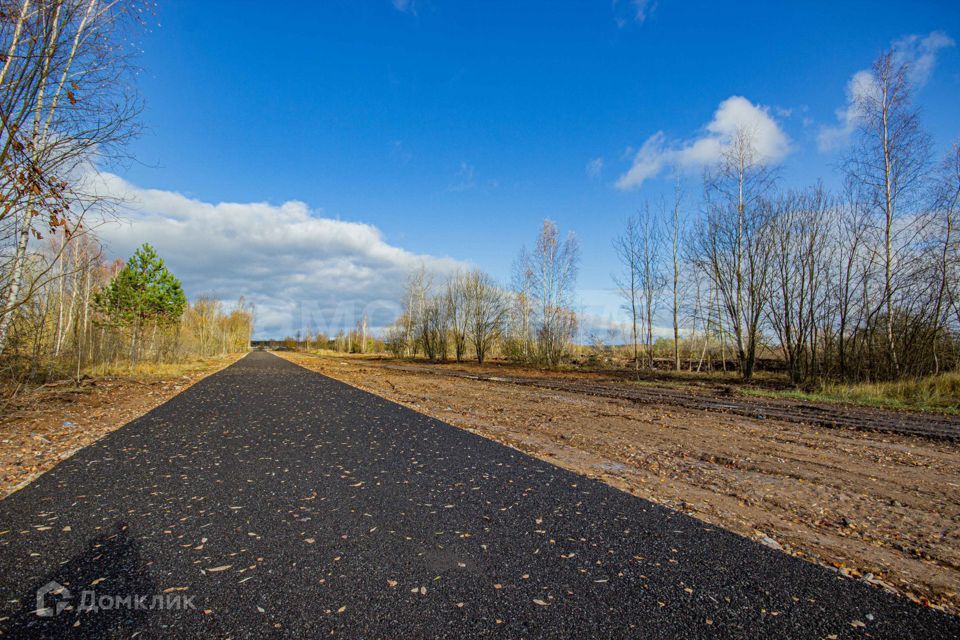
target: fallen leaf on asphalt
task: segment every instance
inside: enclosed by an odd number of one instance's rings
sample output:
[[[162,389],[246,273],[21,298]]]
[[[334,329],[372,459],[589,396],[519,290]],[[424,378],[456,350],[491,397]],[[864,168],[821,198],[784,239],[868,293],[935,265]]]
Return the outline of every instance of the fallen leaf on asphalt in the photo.
[[[219,572],[224,571],[231,568],[233,566],[231,565],[223,565],[216,567],[207,569],[208,572]]]
[[[398,584],[396,580],[389,579],[388,578],[387,583],[390,588],[395,588]]]
[[[533,602],[538,605],[543,606],[549,606],[549,603],[541,599],[533,599]]]

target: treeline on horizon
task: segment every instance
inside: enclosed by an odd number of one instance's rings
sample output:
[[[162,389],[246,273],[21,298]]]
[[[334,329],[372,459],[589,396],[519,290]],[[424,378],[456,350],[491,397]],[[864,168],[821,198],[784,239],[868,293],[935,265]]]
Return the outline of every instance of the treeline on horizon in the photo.
[[[883,381],[955,371],[960,363],[960,300],[958,220],[960,209],[960,145],[938,161],[911,99],[910,69],[889,50],[877,58],[855,104],[858,131],[841,168],[843,189],[832,194],[819,184],[796,190],[778,189],[777,175],[757,151],[754,132],[743,127],[728,142],[721,162],[704,174],[702,199],[693,206],[678,185],[673,202],[642,206],[612,243],[621,267],[613,278],[628,317],[623,335],[592,336],[595,354],[604,352],[603,343],[627,342],[634,367],[664,366],[700,370],[730,363],[746,380],[752,377],[762,354],[779,362],[795,384],[817,380]],[[422,270],[409,277],[402,313],[383,338],[384,347],[398,357],[424,356],[436,361],[474,357],[481,362],[491,354],[525,363],[553,367],[585,351],[574,343],[579,321],[574,293],[579,254],[574,236],[561,240],[553,222],[545,221],[533,250],[519,254],[510,286],[499,286],[484,272],[458,273],[441,283]],[[331,341],[335,349],[364,351],[370,341],[353,331]],[[664,317],[673,334],[666,338],[655,329]]]

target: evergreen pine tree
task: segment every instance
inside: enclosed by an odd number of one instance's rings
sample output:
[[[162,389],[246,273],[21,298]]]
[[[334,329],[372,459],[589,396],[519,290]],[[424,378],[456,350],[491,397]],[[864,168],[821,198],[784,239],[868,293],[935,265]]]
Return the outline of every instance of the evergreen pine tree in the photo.
[[[140,336],[144,327],[151,324],[155,327],[169,326],[179,321],[186,307],[186,299],[180,282],[167,268],[152,246],[144,243],[105,288],[96,293],[94,302],[98,310],[111,325],[131,328],[131,357],[135,363],[140,349]]]

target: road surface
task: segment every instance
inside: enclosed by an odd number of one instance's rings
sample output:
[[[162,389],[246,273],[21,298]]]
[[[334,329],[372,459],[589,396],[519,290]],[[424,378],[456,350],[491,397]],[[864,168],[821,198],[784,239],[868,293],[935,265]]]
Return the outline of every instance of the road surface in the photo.
[[[261,352],[255,352],[82,451],[0,503],[0,628],[9,637],[168,638],[350,637],[355,638],[513,637],[749,638],[952,638],[960,636],[960,621],[556,467]]]

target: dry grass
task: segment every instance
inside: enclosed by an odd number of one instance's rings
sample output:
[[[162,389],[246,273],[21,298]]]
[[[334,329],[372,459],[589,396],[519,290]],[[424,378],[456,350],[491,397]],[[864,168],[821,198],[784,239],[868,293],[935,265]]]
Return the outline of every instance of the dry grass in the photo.
[[[754,395],[781,397],[821,402],[831,402],[890,408],[926,411],[955,414],[960,412],[960,372],[952,372],[916,379],[910,379],[892,382],[845,384],[825,383],[813,391],[774,391],[751,389],[743,392]]]
[[[162,378],[186,375],[197,372],[209,370],[213,366],[223,362],[225,358],[237,358],[238,353],[223,357],[201,358],[172,363],[143,362],[132,364],[128,362],[106,363],[87,368],[83,373],[95,378],[102,377]]]

